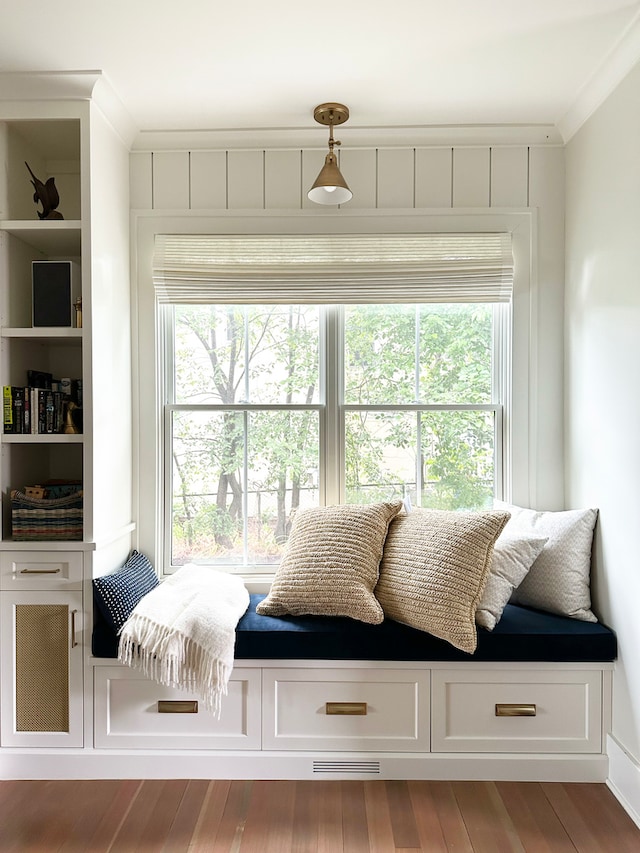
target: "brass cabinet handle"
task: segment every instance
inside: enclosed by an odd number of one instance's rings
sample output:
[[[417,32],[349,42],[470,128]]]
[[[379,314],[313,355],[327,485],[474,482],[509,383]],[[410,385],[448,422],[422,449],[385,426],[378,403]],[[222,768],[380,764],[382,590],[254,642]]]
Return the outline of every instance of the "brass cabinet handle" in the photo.
[[[522,704],[496,703],[495,708],[495,716],[502,717],[511,717],[536,716],[537,712],[536,704]]]
[[[39,569],[24,568],[20,570],[20,574],[38,575],[55,574],[60,573],[61,569],[59,568]]]
[[[366,702],[326,702],[325,709],[326,715],[367,715],[368,710]]]
[[[158,713],[193,714],[198,714],[198,700],[158,700],[157,705],[157,709]]]
[[[76,615],[78,611],[74,609],[71,612],[71,648],[74,648],[78,646],[78,643],[76,639]]]

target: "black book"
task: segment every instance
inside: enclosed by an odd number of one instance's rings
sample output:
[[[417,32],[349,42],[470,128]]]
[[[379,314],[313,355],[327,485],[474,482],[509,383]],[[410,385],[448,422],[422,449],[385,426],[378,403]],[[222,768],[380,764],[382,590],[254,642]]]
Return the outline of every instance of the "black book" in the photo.
[[[17,409],[19,413],[18,416],[20,419],[21,426],[20,433],[31,433],[31,415],[30,392],[28,387],[19,387],[17,390],[16,403]]]
[[[50,434],[55,432],[55,408],[54,395],[51,390],[44,390],[44,401],[45,427],[44,432]]]

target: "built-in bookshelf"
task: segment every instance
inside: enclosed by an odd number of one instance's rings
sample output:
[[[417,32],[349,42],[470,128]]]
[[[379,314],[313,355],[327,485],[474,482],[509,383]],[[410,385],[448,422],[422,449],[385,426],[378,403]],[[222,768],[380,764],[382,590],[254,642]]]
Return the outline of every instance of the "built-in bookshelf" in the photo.
[[[91,578],[121,566],[132,548],[135,525],[132,518],[131,319],[129,277],[129,175],[127,125],[106,82],[95,71],[69,74],[23,74],[0,80],[0,389],[20,387],[32,406],[49,393],[62,395],[64,422],[38,424],[37,432],[5,430],[5,410],[0,428],[0,490],[2,501],[0,546],[0,755],[11,749],[82,747],[91,724],[92,698],[84,690],[93,680],[84,673],[92,627]],[[53,177],[60,203],[47,205],[65,218],[42,219],[42,193],[34,202],[34,186],[25,162],[42,183]],[[73,432],[66,431],[69,402],[76,404]],[[53,720],[29,711],[54,707],[58,710]],[[52,677],[40,678],[43,669]]]
[[[3,387],[3,419],[1,436],[0,479],[2,490],[2,542],[11,542],[11,491],[53,480],[84,481],[84,439],[79,412],[75,411],[75,425],[71,433],[71,409],[79,409],[77,395],[73,398],[59,388],[59,380],[73,377],[82,387],[84,368],[83,329],[76,326],[72,312],[67,326],[33,326],[32,265],[34,261],[69,261],[80,270],[81,286],[83,269],[82,218],[81,118],[57,119],[18,119],[0,121],[0,159],[4,165],[5,180],[0,186],[0,274],[3,284],[0,300],[0,383]],[[27,164],[42,183],[53,177],[60,199],[55,211],[65,218],[44,220],[37,215],[45,210],[41,200],[34,197],[35,189]],[[34,373],[52,379],[48,382],[29,382]]]

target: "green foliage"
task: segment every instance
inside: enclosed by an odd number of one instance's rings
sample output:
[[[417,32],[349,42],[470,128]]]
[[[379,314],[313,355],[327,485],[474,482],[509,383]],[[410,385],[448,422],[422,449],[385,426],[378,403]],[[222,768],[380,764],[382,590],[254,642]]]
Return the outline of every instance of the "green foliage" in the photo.
[[[449,304],[421,306],[366,306],[347,309],[345,325],[346,403],[370,406],[409,403],[477,405],[491,403],[492,349],[492,310],[490,306]],[[349,499],[374,494],[372,484],[397,486],[402,472],[405,489],[424,506],[451,509],[486,507],[493,494],[493,418],[482,412],[446,412],[398,416],[369,411],[347,421],[346,442],[346,479]],[[413,477],[406,473],[406,453],[413,448]],[[419,464],[422,488],[417,497]]]

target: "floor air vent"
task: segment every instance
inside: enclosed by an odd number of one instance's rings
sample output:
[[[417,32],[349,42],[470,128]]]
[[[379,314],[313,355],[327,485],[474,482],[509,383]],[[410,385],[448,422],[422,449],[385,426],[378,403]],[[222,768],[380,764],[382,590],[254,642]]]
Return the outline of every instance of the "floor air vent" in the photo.
[[[380,761],[328,761],[318,760],[313,762],[313,773],[337,773],[374,774],[380,774]]]

